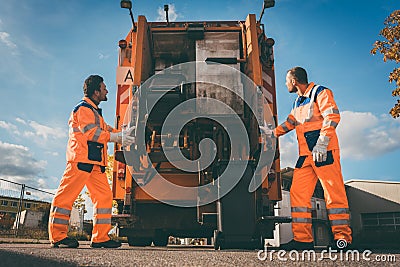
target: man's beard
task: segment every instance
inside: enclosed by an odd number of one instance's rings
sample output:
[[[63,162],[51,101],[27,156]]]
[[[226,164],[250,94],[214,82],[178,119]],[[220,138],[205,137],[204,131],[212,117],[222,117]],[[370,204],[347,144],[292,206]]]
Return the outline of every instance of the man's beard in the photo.
[[[297,93],[297,89],[294,85],[290,90],[289,88],[289,93]]]

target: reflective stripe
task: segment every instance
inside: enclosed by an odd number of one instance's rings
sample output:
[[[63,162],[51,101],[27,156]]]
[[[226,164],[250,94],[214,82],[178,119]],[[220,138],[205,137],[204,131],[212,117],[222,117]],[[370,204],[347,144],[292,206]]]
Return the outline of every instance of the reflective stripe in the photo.
[[[314,107],[314,103],[312,102],[310,102],[310,108],[309,108],[307,116],[304,120],[304,122],[308,122],[311,121],[312,117],[313,119],[313,114],[314,110],[313,112]]]
[[[347,208],[330,208],[332,209],[328,209],[327,211],[329,215],[332,214],[347,214],[349,213],[349,209]]]
[[[94,224],[111,224],[111,218],[107,219],[99,219],[95,218],[94,220]]]
[[[98,112],[94,109],[93,108],[95,119],[95,124],[98,126],[100,126],[100,120]]]
[[[335,122],[330,120],[324,120],[323,125],[324,126],[331,126],[335,128],[337,127],[338,123]]]
[[[292,207],[291,210],[293,212],[297,212],[310,213],[311,211],[311,209],[307,207]]]
[[[94,133],[93,141],[95,141],[95,142],[99,139],[101,132],[101,130],[99,126],[96,130],[95,135]]]
[[[339,114],[339,110],[337,109],[335,109],[331,107],[332,108],[329,108],[322,113],[322,116],[325,117],[328,115],[333,114]]]
[[[314,109],[315,95],[320,85],[314,85],[314,86],[311,90],[310,103],[310,107],[308,111],[307,118],[303,121],[307,122],[311,120],[313,116],[314,112]]]
[[[73,127],[73,132],[80,132],[80,129],[76,127]]]
[[[86,125],[83,129],[82,132],[85,133],[91,129],[95,128],[97,125],[95,124],[90,124]]]
[[[99,114],[97,111],[98,110],[93,109],[93,111],[95,118],[95,127],[97,126],[98,128],[96,129],[93,139],[91,140],[97,142],[99,138],[102,131],[100,123],[100,119]]]
[[[298,120],[296,117],[296,113],[297,109],[296,104],[298,100],[300,97],[299,95],[298,95],[294,103],[293,108],[293,116],[297,122]]]
[[[341,225],[347,225],[349,224],[349,220],[345,219],[339,219],[337,220],[331,220],[331,224],[332,226]]]
[[[58,218],[54,218],[54,217],[50,219],[50,223],[55,224],[67,225],[69,224],[69,220],[62,219]]]
[[[52,212],[53,212],[66,215],[70,216],[71,212],[71,210],[66,209],[54,206],[52,208]]]
[[[285,124],[286,123],[282,123],[280,126],[284,129],[285,132],[289,132],[289,130]]]
[[[112,127],[108,125],[107,126],[107,131],[112,132],[113,131],[113,127]]]
[[[331,126],[335,128],[337,127],[338,123],[337,123],[333,121],[330,122],[330,126]]]
[[[310,218],[299,218],[295,217],[293,218],[292,219],[292,223],[310,223],[310,224],[312,223],[312,219]]]
[[[295,126],[296,125],[295,121],[294,121],[290,118],[288,117],[286,121],[293,126]]]
[[[98,214],[111,214],[112,210],[111,208],[97,208],[99,209],[94,209],[94,213],[95,215]]]

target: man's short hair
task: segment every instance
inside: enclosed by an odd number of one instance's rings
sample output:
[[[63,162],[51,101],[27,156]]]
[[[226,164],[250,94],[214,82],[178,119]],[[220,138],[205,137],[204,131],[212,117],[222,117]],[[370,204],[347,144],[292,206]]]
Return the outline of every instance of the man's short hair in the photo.
[[[83,89],[84,95],[87,97],[91,97],[96,89],[98,92],[100,89],[100,85],[104,80],[101,76],[97,75],[90,75],[84,82]]]
[[[308,82],[307,73],[305,69],[301,67],[295,67],[287,71],[291,76],[301,84],[308,84]]]

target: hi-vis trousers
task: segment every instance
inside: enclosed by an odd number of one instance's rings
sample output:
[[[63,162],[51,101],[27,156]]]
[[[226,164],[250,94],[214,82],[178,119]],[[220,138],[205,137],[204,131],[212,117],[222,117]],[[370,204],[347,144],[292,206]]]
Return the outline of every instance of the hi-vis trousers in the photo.
[[[57,242],[67,237],[68,227],[70,217],[73,204],[79,194],[85,185],[89,191],[91,199],[93,203],[93,221],[92,242],[104,242],[109,240],[108,232],[111,230],[112,194],[104,168],[97,165],[84,164],[78,163],[68,162],[64,174],[52,203],[49,219],[49,240],[53,243]]]
[[[302,242],[313,242],[313,237],[312,232],[311,199],[318,179],[318,177],[324,190],[324,194],[325,198],[328,215],[335,240],[343,239],[350,243],[352,242],[351,230],[349,226],[349,214],[348,203],[341,171],[339,150],[328,151],[328,156],[326,161],[321,163],[314,162],[311,154],[307,156],[300,156],[295,167],[292,184],[290,191],[292,219],[292,228],[295,240]]]

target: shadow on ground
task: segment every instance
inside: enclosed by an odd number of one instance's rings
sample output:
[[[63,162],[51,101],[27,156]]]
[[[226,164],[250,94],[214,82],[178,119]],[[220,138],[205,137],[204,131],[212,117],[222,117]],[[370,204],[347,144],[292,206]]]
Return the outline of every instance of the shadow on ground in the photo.
[[[1,261],[0,265],[10,267],[21,266],[28,267],[26,266],[33,267],[45,267],[49,266],[60,267],[70,267],[75,266],[73,267],[79,266],[74,264],[66,262],[62,262],[33,256],[6,251],[2,250],[0,250],[0,257]]]

